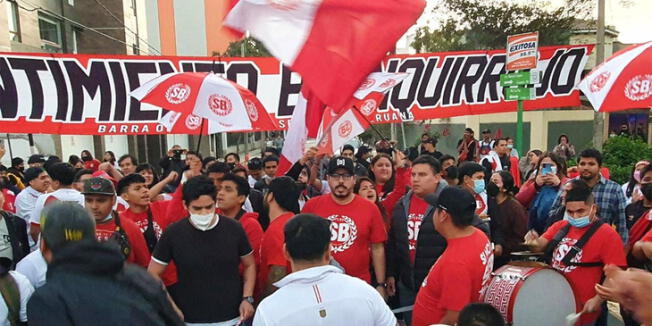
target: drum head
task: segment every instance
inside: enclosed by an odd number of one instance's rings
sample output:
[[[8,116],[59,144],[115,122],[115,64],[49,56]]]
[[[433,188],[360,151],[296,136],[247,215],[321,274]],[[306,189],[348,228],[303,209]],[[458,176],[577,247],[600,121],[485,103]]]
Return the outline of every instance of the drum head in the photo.
[[[576,312],[576,306],[574,294],[570,285],[563,275],[551,269],[542,269],[529,276],[522,285],[517,294],[512,311],[514,326],[537,326],[566,325],[565,317],[570,314]]]

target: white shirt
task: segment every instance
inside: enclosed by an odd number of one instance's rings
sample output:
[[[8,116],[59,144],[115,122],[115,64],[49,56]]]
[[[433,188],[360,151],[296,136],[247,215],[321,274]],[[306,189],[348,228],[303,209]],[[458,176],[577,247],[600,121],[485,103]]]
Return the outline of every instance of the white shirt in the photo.
[[[248,182],[251,188],[253,188],[256,183],[259,180],[257,180],[250,175],[248,177]]]
[[[43,193],[37,191],[30,186],[26,188],[17,195],[15,203],[17,211],[16,210],[16,215],[25,220],[28,237],[28,240],[30,247],[34,247],[35,243],[32,237],[29,236],[30,232],[30,222],[31,214],[35,206],[37,200]]]
[[[84,196],[78,191],[74,189],[60,189],[51,193],[42,195],[38,198],[30,216],[30,222],[34,224],[40,225],[40,219],[43,208],[45,203],[48,198],[53,197],[59,201],[70,202],[77,202],[80,206],[84,207],[85,203]]]
[[[19,291],[20,299],[20,305],[19,318],[21,322],[27,322],[27,318],[26,309],[27,303],[31,297],[34,292],[34,289],[27,278],[19,273],[15,271],[9,271],[10,275],[12,276],[16,283]],[[0,325],[5,326],[10,326],[10,322],[8,320],[8,309],[5,300],[0,297]]]
[[[30,215],[33,209],[37,200],[42,193],[37,191],[30,186],[26,188],[17,195],[15,203],[16,207],[16,215],[25,220],[29,226]]]
[[[306,269],[290,274],[275,284],[280,289],[262,301],[258,308],[253,321],[253,326],[273,325],[294,326],[313,325],[384,326],[396,326],[396,319],[378,292],[362,280],[343,274],[341,270],[336,267],[328,265]]]
[[[42,286],[46,283],[47,264],[39,248],[26,256],[16,265],[16,271],[20,273],[26,277],[34,288],[38,288]]]

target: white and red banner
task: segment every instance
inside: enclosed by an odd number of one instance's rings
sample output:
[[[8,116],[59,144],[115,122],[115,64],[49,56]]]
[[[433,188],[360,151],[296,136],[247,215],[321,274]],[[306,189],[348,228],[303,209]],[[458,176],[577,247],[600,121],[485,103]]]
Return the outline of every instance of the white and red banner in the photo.
[[[333,154],[350,140],[364,132],[370,126],[361,115],[359,111],[353,108],[350,108],[338,114],[328,108],[324,114],[322,125],[318,139],[318,145],[319,153]]]
[[[251,90],[261,102],[282,129],[286,129],[302,87],[301,78],[273,58],[224,58],[218,62],[206,57],[120,56],[0,53],[0,133],[85,134],[92,135],[127,134],[198,134],[202,120],[192,116],[181,117],[169,131],[159,121],[169,112],[155,106],[144,104],[129,96],[130,92],[158,76],[174,72],[215,72]],[[516,102],[505,102],[499,79],[505,68],[505,51],[496,50],[388,56],[378,68],[379,72],[406,72],[411,74],[391,89],[384,98],[376,99],[359,108],[372,123],[434,119],[457,116],[516,111]],[[593,46],[587,45],[541,47],[537,69],[544,73],[540,83],[536,88],[536,98],[525,103],[525,110],[579,106],[579,92],[576,87]]]
[[[621,110],[652,107],[652,41],[627,48],[617,53],[595,69],[582,80],[579,87],[591,103],[596,111],[605,112],[611,112]]]

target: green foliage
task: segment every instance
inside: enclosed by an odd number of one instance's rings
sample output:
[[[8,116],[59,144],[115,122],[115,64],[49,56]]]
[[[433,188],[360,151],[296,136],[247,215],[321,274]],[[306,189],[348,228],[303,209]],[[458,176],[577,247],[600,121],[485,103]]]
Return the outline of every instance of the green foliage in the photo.
[[[567,44],[573,27],[577,20],[585,19],[591,16],[594,0],[565,0],[565,5],[555,8],[546,1],[530,1],[526,2],[499,0],[442,0],[433,10],[433,16],[438,17],[433,23],[437,28],[422,27],[418,29],[412,46],[419,52],[428,52],[462,50],[501,49],[505,48],[507,36],[521,33],[539,31],[540,45]]]
[[[611,179],[621,184],[626,183],[629,179],[634,164],[642,159],[648,159],[652,158],[652,147],[638,138],[633,138],[622,136],[616,136],[608,139],[605,143],[603,149],[603,164],[610,169]]]
[[[224,53],[220,54],[223,56],[230,57],[267,57],[272,56],[262,43],[251,37],[247,37],[239,41],[232,42]]]

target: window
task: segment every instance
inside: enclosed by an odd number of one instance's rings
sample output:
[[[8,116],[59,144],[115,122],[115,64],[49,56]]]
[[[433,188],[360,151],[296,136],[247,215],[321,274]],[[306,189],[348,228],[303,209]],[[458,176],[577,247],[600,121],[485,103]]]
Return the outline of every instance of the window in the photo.
[[[61,23],[57,20],[49,16],[39,13],[39,22],[40,36],[41,40],[55,44],[61,47],[62,41]]]
[[[79,53],[78,51],[79,33],[81,31],[77,30],[79,29],[73,28],[72,33],[72,52],[73,54],[77,54]]]
[[[9,37],[11,41],[21,42],[20,28],[19,19],[18,4],[14,1],[8,1],[7,6],[8,27],[9,31]]]

